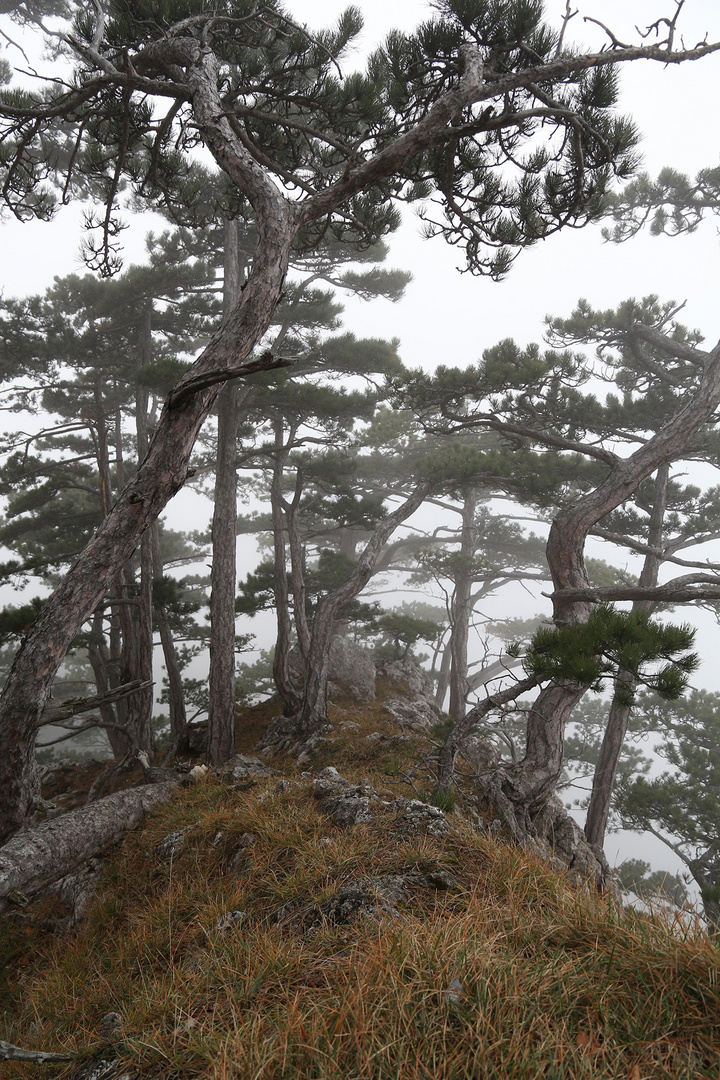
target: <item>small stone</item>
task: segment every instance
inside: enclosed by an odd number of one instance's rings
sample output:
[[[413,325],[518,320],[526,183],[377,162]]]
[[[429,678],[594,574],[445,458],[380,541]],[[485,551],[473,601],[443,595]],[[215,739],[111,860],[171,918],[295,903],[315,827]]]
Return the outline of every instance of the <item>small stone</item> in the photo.
[[[320,847],[329,847],[332,843],[332,839],[329,837],[321,837],[318,842]]]
[[[337,796],[324,799],[321,807],[331,818],[333,823],[343,828],[347,828],[354,825],[366,823],[371,821],[370,804],[369,798],[365,796]]]
[[[346,782],[335,767],[331,766],[327,766],[322,771],[317,774],[318,779],[346,783]]]
[[[445,1005],[456,1005],[460,1003],[465,993],[465,989],[464,985],[459,977],[455,976],[451,981],[447,988],[443,993],[443,997]]]
[[[187,1034],[198,1026],[198,1022],[192,1017],[188,1017],[184,1022],[176,1027],[174,1031],[174,1036],[176,1037],[182,1035]]]
[[[102,1019],[100,1029],[100,1034],[102,1038],[110,1038],[118,1034],[122,1029],[124,1022],[122,1016],[116,1012],[108,1012]]]
[[[223,913],[217,921],[216,928],[217,932],[223,934],[238,928],[247,917],[247,912],[243,911],[231,911]]]
[[[169,834],[156,846],[155,851],[156,856],[162,860],[168,862],[179,855],[183,849],[186,843],[186,833],[190,830],[186,829],[178,830]]]
[[[194,766],[190,771],[189,776],[194,783],[198,783],[202,781],[207,777],[209,770],[208,766],[203,764]]]

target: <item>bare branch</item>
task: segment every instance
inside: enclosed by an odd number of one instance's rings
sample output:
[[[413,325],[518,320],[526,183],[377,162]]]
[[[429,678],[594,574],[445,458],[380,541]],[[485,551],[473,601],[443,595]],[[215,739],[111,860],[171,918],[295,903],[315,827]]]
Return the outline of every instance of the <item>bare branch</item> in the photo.
[[[90,711],[103,705],[115,702],[153,685],[151,681],[136,680],[99,695],[88,697],[69,699],[57,705],[47,706],[42,713],[36,728],[53,724],[58,724],[74,716]]]

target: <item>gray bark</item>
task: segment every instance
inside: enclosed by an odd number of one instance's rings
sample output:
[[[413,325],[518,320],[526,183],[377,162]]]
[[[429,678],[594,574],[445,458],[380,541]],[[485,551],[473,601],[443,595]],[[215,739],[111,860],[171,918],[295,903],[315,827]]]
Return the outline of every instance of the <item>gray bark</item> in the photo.
[[[640,484],[662,465],[679,457],[700,427],[712,418],[720,402],[720,348],[720,344],[708,354],[696,353],[703,362],[703,374],[694,393],[688,398],[687,403],[661,430],[627,458],[615,461],[603,483],[560,513],[552,523],[547,548],[547,558],[555,590],[553,594],[554,618],[557,625],[570,625],[587,620],[590,605],[585,597],[590,590],[584,558],[584,547],[589,532],[602,518],[630,497]],[[526,754],[522,761],[504,771],[498,781],[506,802],[508,817],[515,813],[517,820],[510,826],[516,830],[531,829],[532,818],[540,812],[554,792],[562,766],[565,722],[585,691],[572,685],[551,684],[541,691],[529,714]]]
[[[469,627],[472,611],[473,559],[477,543],[477,529],[475,525],[475,515],[477,504],[477,495],[472,491],[465,494],[462,512],[460,559],[455,578],[451,611],[451,636],[450,640],[451,666],[449,682],[450,697],[448,710],[451,718],[458,720],[465,715],[468,690],[468,649]]]
[[[508,687],[489,696],[471,709],[453,726],[439,752],[435,791],[441,794],[449,794],[454,783],[454,769],[457,756],[469,734],[492,710],[517,699],[521,695],[537,686],[537,678],[528,677]]]
[[[174,796],[179,784],[171,782],[147,785],[113,794],[99,801],[69,812],[18,834],[0,848],[0,912],[8,906],[10,893],[29,898],[73,871],[89,859],[99,854],[129,831],[139,826],[147,815]]]
[[[287,572],[286,525],[283,507],[282,485],[284,465],[288,453],[282,446],[282,421],[276,420],[275,425],[275,453],[271,486],[271,509],[273,529],[274,563],[274,586],[277,632],[273,664],[273,677],[283,705],[283,713],[287,716],[294,715],[301,701],[290,671],[290,655],[292,632]]]
[[[153,610],[162,648],[168,682],[169,713],[171,738],[170,749],[165,758],[166,762],[174,758],[182,746],[187,727],[187,719],[181,669],[166,609],[158,605]],[[150,528],[153,562],[153,578],[162,577],[164,568],[160,547],[158,526],[156,521]]]

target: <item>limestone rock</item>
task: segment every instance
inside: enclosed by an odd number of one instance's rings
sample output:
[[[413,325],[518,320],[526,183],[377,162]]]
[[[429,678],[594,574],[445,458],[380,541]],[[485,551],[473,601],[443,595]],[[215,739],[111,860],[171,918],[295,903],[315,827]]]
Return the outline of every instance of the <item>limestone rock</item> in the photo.
[[[216,774],[220,776],[224,782],[235,783],[252,778],[278,775],[277,770],[270,769],[259,757],[251,757],[240,754],[236,754],[233,758],[216,770]]]
[[[443,811],[432,805],[419,800],[409,800],[398,796],[391,805],[399,812],[402,831],[409,834],[423,833],[438,838],[446,836],[450,831],[450,826]]]
[[[378,801],[378,796],[374,788],[366,781],[358,785],[353,785],[341,776],[334,767],[330,766],[321,771],[314,780],[312,786],[313,794],[319,801],[320,809],[330,817],[333,823],[343,828],[369,822],[371,818],[370,806],[372,801]]]
[[[122,1016],[116,1012],[108,1012],[102,1019],[100,1029],[100,1037],[108,1039],[118,1035],[122,1030],[124,1024]]]
[[[187,833],[197,826],[192,825],[173,832],[164,837],[155,848],[155,855],[163,861],[168,862],[178,857],[185,846]]]
[[[245,920],[248,916],[247,912],[242,910],[226,911],[220,916],[217,922],[216,927],[217,932],[221,934],[225,934],[238,928]]]
[[[374,662],[369,652],[347,637],[336,635],[332,640],[330,648],[329,671],[329,678],[331,682],[349,690],[354,696],[364,701],[375,701],[375,688],[376,670]]]
[[[411,903],[411,889],[441,890],[454,887],[455,883],[448,873],[441,871],[425,874],[415,871],[404,874],[388,874],[352,881],[327,901],[320,910],[329,921],[336,923],[347,923],[358,917],[379,919],[383,917],[399,918],[401,908]]]
[[[432,701],[433,687],[432,681],[426,672],[413,659],[407,658],[402,660],[385,661],[378,665],[377,674],[386,678],[393,683],[404,684],[411,693],[416,696],[422,696]]]

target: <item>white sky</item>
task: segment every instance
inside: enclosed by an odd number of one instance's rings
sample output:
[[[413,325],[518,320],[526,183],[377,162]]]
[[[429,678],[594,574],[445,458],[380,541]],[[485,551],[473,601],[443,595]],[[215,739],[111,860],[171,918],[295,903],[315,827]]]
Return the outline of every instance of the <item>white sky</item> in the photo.
[[[438,363],[462,365],[476,361],[483,349],[510,335],[522,343],[541,338],[545,315],[568,315],[578,298],[585,297],[596,307],[610,307],[629,297],[658,293],[662,299],[687,300],[683,321],[702,330],[711,345],[720,335],[718,287],[720,252],[714,218],[707,222],[692,236],[672,239],[643,236],[618,248],[602,242],[599,226],[561,234],[520,255],[507,279],[499,284],[456,272],[462,255],[441,240],[421,241],[417,219],[410,212],[402,229],[391,241],[387,265],[411,270],[415,277],[402,302],[349,303],[346,313],[346,327],[364,336],[399,337],[404,363],[432,368]],[[644,62],[622,65],[622,105],[643,132],[644,167],[653,175],[666,164],[687,173],[720,163],[720,134],[716,106],[720,74],[720,54],[704,60],[667,69],[656,63]],[[71,205],[52,224],[5,221],[0,226],[0,288],[7,296],[39,292],[52,283],[53,275],[84,271],[77,257],[79,241],[79,207]],[[634,28],[674,12],[675,0],[578,0],[579,14],[571,21],[572,36],[577,43],[598,49],[604,37],[597,27],[580,22],[584,14],[601,18],[622,40],[636,40]],[[366,25],[361,48],[370,49],[392,26],[407,30],[431,12],[426,0],[358,0]],[[686,0],[680,28],[689,47],[704,38],[720,40],[720,3],[716,0]],[[328,24],[347,4],[338,0],[286,0],[289,12],[312,28]],[[607,853],[635,854],[667,867],[672,859],[650,838],[650,845],[639,852],[635,842],[610,838]],[[128,261],[142,259],[144,233],[154,224],[145,220],[128,231]],[[546,0],[547,16],[561,18],[566,0]],[[188,506],[176,502],[170,515],[180,525],[188,515]],[[718,628],[710,622],[710,635],[717,641]]]

